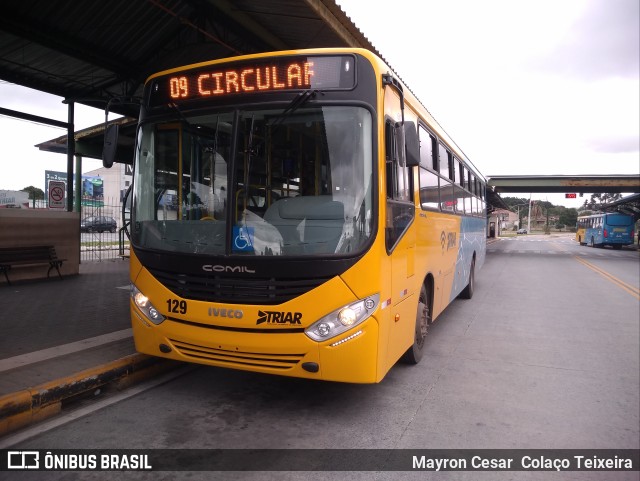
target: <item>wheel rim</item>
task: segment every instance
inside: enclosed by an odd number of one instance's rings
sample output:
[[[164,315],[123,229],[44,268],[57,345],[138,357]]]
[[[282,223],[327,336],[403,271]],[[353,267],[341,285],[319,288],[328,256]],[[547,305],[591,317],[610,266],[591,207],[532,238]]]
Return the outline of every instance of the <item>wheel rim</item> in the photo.
[[[426,305],[421,302],[419,304],[420,317],[420,321],[416,324],[415,341],[417,349],[422,349],[426,338],[427,332],[427,315],[426,313],[427,309]]]
[[[423,347],[427,334],[428,330],[429,318],[429,311],[426,298],[421,294],[418,304],[418,310],[417,314],[418,318],[418,322],[416,322],[415,339],[416,346],[420,349]]]

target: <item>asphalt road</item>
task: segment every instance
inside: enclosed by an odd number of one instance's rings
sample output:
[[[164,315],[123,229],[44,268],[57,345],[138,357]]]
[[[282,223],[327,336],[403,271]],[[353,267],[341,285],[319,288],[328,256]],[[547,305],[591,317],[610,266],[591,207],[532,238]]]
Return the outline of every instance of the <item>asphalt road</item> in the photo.
[[[476,290],[473,300],[455,300],[431,328],[425,357],[418,366],[396,365],[379,385],[352,385],[291,379],[199,366],[188,367],[182,374],[157,386],[143,386],[136,392],[105,396],[100,409],[90,403],[57,418],[56,425],[41,425],[41,433],[14,446],[21,449],[260,448],[416,449],[477,448],[568,449],[640,448],[640,360],[639,305],[640,267],[638,251],[581,247],[566,236],[519,236],[490,244],[486,263],[476,278]],[[376,473],[296,472],[154,473],[119,473],[117,479],[414,479],[468,479],[639,480],[638,472],[582,472],[444,472]],[[67,472],[15,474],[11,479],[72,479]],[[115,479],[114,473],[74,473],[73,479]]]

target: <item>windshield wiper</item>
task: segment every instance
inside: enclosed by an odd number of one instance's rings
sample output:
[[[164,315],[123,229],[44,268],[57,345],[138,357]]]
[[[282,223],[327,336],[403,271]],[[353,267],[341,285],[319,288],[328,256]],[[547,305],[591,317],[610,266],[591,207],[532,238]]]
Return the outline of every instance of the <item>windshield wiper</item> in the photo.
[[[299,93],[282,112],[271,125],[272,129],[273,127],[277,128],[291,115],[311,99],[315,99],[318,94],[324,95],[324,91],[317,89],[309,89]]]
[[[324,95],[324,91],[317,89],[309,89],[299,93],[287,106],[281,113],[277,115],[274,121],[270,125],[271,129],[271,137],[273,138],[286,119],[311,99],[315,99],[318,94]],[[266,137],[258,145],[254,146],[252,142],[253,132],[250,132],[250,135],[247,150],[244,152],[250,155],[256,155],[260,147],[266,144]],[[253,127],[253,116],[252,118],[252,129]]]
[[[172,102],[167,105],[176,112],[184,123],[189,127],[193,127],[191,123],[190,123],[182,112],[178,105]]]

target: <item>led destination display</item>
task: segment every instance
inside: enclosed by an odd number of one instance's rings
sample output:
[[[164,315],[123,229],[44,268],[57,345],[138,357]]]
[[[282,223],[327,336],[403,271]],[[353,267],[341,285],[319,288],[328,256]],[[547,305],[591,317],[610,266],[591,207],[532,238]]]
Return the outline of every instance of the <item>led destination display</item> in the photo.
[[[149,107],[187,102],[210,101],[216,98],[226,97],[241,94],[247,95],[278,91],[316,89],[327,90],[335,89],[348,90],[355,86],[355,58],[350,55],[336,56],[290,57],[273,58],[266,62],[262,59],[251,62],[246,61],[226,64],[216,64],[173,73],[153,80],[149,100]]]

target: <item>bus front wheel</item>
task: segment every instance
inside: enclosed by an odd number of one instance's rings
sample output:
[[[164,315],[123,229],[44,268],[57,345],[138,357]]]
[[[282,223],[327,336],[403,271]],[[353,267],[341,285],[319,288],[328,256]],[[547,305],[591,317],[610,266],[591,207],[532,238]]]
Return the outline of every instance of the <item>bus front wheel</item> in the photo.
[[[423,357],[425,341],[427,335],[428,325],[431,321],[431,311],[429,305],[429,297],[425,286],[423,285],[420,292],[418,303],[413,344],[404,354],[401,359],[402,363],[413,364],[418,364]]]

